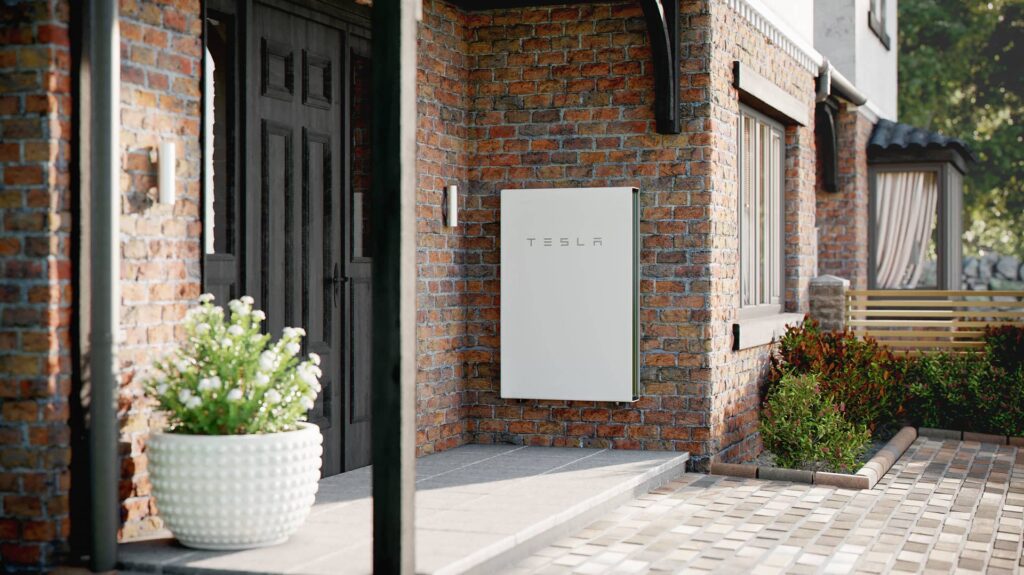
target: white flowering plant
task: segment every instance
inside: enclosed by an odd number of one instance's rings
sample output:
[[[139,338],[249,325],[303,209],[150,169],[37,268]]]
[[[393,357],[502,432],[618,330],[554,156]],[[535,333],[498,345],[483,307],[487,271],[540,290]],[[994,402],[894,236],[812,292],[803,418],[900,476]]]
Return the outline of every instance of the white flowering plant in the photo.
[[[247,295],[228,303],[230,315],[226,315],[223,308],[215,305],[213,295],[205,294],[199,297],[199,304],[188,311],[184,323],[187,340],[165,360],[154,363],[155,373],[144,384],[147,395],[157,400],[160,409],[168,415],[169,432],[202,435],[222,435],[272,433],[293,430],[312,408],[320,389],[320,357],[313,353],[301,359],[301,339],[306,333],[300,328],[285,328],[278,341],[271,343],[271,336],[261,331],[261,324],[265,319],[264,311],[252,309],[253,299]]]

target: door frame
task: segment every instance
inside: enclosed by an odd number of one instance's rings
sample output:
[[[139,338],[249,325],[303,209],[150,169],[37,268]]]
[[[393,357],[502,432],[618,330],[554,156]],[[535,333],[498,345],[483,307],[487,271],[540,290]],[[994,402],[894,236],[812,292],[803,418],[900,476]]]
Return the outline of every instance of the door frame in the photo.
[[[339,30],[343,35],[341,60],[344,76],[341,80],[343,103],[341,131],[342,187],[340,191],[341,250],[343,264],[351,241],[347,236],[347,221],[350,199],[351,143],[348,132],[350,125],[350,92],[348,84],[349,38],[354,37],[370,46],[371,9],[348,0],[202,0],[202,18],[201,51],[205,56],[209,37],[207,31],[209,12],[213,10],[234,15],[233,60],[235,73],[231,83],[235,102],[229,136],[234,145],[230,151],[233,198],[229,209],[231,254],[206,254],[207,233],[207,154],[212,153],[206,143],[207,108],[208,94],[204,87],[201,94],[201,115],[200,146],[202,154],[200,173],[200,211],[201,231],[200,268],[202,288],[205,292],[211,281],[233,279],[232,298],[258,290],[260,278],[250,271],[262,255],[261,246],[251,243],[252,233],[247,224],[260,216],[250,212],[259,209],[258,202],[248,201],[250,194],[257,192],[247,189],[246,175],[252,161],[245,149],[251,136],[259,133],[259,124],[255,117],[259,95],[252,81],[258,71],[250,68],[248,46],[254,29],[255,3],[259,3]],[[324,475],[346,471],[345,426],[349,409],[348,355],[351,314],[345,305],[341,310],[341,336],[336,352],[342,362],[339,382],[341,422],[338,453],[325,454]],[[208,72],[204,55],[201,76],[206,79]],[[349,286],[345,284],[343,300],[347,303]]]

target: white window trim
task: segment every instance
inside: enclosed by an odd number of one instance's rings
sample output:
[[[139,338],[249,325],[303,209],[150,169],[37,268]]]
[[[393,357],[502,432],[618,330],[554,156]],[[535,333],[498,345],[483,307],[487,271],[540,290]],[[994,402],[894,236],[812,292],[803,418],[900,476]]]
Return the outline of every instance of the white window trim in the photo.
[[[738,260],[740,283],[738,296],[739,320],[748,320],[782,314],[785,298],[785,147],[785,129],[780,123],[746,106],[741,105],[737,125],[737,227],[739,239]],[[766,303],[750,305],[743,305],[743,290],[745,242],[746,237],[743,222],[743,201],[745,197],[743,186],[744,147],[743,142],[743,117],[749,117],[777,132],[779,139],[779,157],[776,164],[779,179],[778,212],[776,224],[778,228],[777,280],[778,296],[777,303]]]

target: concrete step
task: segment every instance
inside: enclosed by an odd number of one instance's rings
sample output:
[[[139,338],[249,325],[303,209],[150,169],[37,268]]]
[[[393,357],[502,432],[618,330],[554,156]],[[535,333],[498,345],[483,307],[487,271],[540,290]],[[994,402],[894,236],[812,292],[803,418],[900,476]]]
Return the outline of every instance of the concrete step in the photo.
[[[462,573],[493,573],[579,529],[614,508],[683,474],[689,454],[677,453],[587,449],[470,445],[418,459],[416,509],[416,572],[443,575]],[[169,574],[292,573],[344,575],[370,573],[372,509],[370,494],[371,469],[365,468],[322,480],[315,507],[305,525],[288,542],[275,547],[234,552],[205,552],[186,549],[167,539],[124,544],[119,550],[122,568],[132,571]]]

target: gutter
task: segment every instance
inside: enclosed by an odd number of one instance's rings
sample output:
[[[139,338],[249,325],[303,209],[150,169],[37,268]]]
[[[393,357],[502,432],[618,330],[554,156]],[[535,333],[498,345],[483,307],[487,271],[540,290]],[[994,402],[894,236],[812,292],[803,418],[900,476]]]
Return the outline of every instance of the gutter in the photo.
[[[91,345],[89,384],[88,428],[90,489],[90,569],[94,571],[112,571],[117,564],[117,534],[120,517],[118,502],[118,474],[116,397],[118,386],[117,335],[119,330],[120,278],[119,238],[120,202],[120,49],[118,0],[92,0],[89,4],[87,50],[91,76],[89,95],[91,103],[88,160],[91,173],[91,223],[89,230],[92,273],[90,281]]]
[[[816,103],[824,102],[831,94],[844,99],[856,106],[862,106],[868,102],[868,98],[861,92],[830,63],[827,58],[823,57],[819,69],[818,82],[816,96]]]
[[[813,45],[797,33],[766,4],[765,0],[727,0],[728,6],[736,11],[757,29],[813,73],[816,65],[819,74],[816,101],[821,102],[831,95],[842,98],[857,106],[866,106],[872,113],[877,115],[877,108],[869,102],[867,96],[862,93],[831,64],[826,57],[815,49]]]

